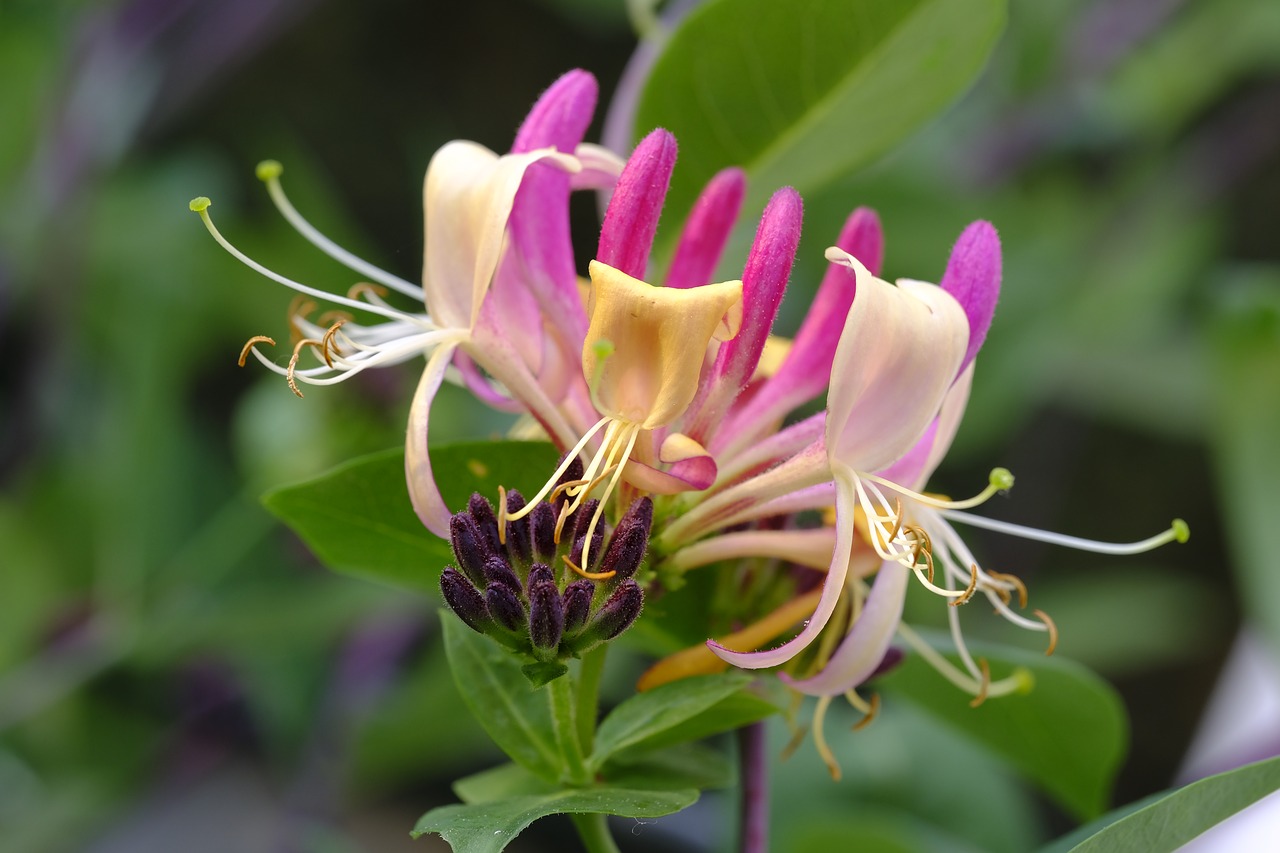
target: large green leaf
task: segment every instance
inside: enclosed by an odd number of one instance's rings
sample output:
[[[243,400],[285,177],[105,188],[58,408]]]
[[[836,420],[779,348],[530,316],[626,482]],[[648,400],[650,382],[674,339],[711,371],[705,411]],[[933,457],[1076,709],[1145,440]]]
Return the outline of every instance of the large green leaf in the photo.
[[[1041,853],[1125,853],[1129,851],[1172,851],[1260,799],[1280,789],[1280,756],[1203,779],[1176,790],[1118,810],[1042,849]]]
[[[640,818],[652,818],[676,812],[696,802],[699,794],[695,789],[654,791],[625,788],[598,787],[578,790],[561,790],[550,793],[520,796],[483,803],[445,806],[431,810],[420,819],[411,833],[415,838],[427,833],[438,833],[448,841],[456,853],[495,853],[502,850],[526,827],[536,819],[553,814],[606,814]]]
[[[555,738],[548,696],[545,691],[533,689],[521,670],[519,661],[494,641],[472,630],[451,613],[442,613],[445,648],[455,682],[469,710],[498,746],[516,762],[546,780],[555,781],[561,776],[562,760]]]
[[[596,734],[592,763],[597,767],[611,755],[670,729],[703,712],[749,685],[752,679],[739,671],[689,678],[663,685],[632,697],[620,704],[602,721]]]
[[[1005,678],[1021,666],[1032,675],[1035,684],[1029,692],[989,699],[977,708],[970,708],[967,695],[959,692],[917,655],[909,655],[900,667],[878,682],[887,694],[905,697],[934,717],[948,723],[1023,772],[1067,810],[1082,818],[1093,818],[1102,812],[1127,745],[1127,722],[1121,701],[1108,684],[1076,663],[1007,647],[973,644],[972,653],[989,661],[993,679]],[[938,636],[933,645],[945,649],[948,644]]]
[[[751,179],[745,210],[752,216],[777,187],[789,184],[805,194],[863,166],[899,142],[963,91],[983,67],[1005,23],[1005,0],[713,0],[693,11],[672,36],[653,68],[638,104],[634,128],[637,135],[665,126],[678,137],[681,158],[668,195],[668,211],[682,219],[705,182],[721,167],[743,166]]]
[[[435,590],[443,566],[453,560],[449,545],[426,530],[411,507],[405,480],[403,450],[398,448],[361,457],[337,467],[315,479],[273,490],[262,498],[266,507],[294,530],[326,565],[336,571],[417,590]],[[433,448],[431,454],[437,482],[448,507],[463,507],[468,497],[477,491],[496,499],[498,485],[526,490],[538,488],[553,471],[556,453],[550,444],[521,442],[468,442]]]

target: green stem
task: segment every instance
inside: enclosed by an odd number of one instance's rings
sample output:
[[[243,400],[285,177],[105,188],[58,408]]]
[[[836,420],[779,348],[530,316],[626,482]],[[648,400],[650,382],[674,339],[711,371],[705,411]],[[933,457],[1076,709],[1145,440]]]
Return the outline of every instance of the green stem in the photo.
[[[608,644],[602,644],[583,657],[579,674],[578,689],[576,700],[576,718],[578,738],[584,754],[590,756],[594,750],[594,736],[598,711],[599,689],[602,677]]]
[[[621,853],[608,829],[606,815],[599,813],[589,814],[571,814],[570,816],[588,853]]]
[[[567,781],[573,786],[584,786],[590,781],[580,740],[574,718],[574,692],[571,678],[566,674],[552,680],[549,684],[552,717],[557,744],[565,763]]]

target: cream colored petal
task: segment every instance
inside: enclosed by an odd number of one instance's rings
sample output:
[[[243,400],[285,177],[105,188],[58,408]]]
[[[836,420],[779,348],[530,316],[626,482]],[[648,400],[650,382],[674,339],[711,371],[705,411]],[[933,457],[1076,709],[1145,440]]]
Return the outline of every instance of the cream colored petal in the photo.
[[[512,204],[527,169],[536,162],[547,161],[566,171],[575,173],[580,167],[576,159],[550,148],[500,157],[479,144],[455,140],[437,151],[428,167],[424,188],[425,229],[424,268],[424,297],[430,315],[442,327],[468,329],[473,326],[501,255]]]
[[[827,250],[827,260],[851,267],[857,278],[857,293],[847,318],[835,355],[828,401],[827,444],[831,457],[861,472],[881,470],[908,451],[935,417],[957,373],[968,339],[967,318],[956,300],[933,284],[905,281],[896,287],[873,276],[861,263],[844,251],[833,248]]]
[[[592,389],[593,399],[601,413],[651,429],[671,423],[683,413],[693,399],[708,344],[712,339],[725,340],[736,334],[741,321],[742,282],[732,281],[685,289],[657,288],[597,261],[590,262],[592,285],[589,314],[590,322],[583,350],[583,372]],[[598,345],[607,341],[608,353],[602,353]]]

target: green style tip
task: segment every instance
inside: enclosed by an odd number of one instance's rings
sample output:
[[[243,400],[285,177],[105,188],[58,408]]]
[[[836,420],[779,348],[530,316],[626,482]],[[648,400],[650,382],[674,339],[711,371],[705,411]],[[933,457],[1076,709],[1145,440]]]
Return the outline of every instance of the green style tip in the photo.
[[[189,203],[189,209],[194,212],[199,213],[203,213],[211,204],[211,198],[201,196],[192,199]]]
[[[1189,525],[1182,519],[1178,518],[1173,520],[1171,527],[1176,542],[1181,543],[1186,543],[1189,539],[1190,534]]]
[[[256,168],[256,175],[259,180],[266,182],[279,178],[283,171],[283,166],[279,161],[268,159],[259,163]]]
[[[1014,484],[1014,476],[1007,468],[999,467],[992,470],[990,474],[989,481],[991,485],[1000,491],[1006,491],[1012,488]]]

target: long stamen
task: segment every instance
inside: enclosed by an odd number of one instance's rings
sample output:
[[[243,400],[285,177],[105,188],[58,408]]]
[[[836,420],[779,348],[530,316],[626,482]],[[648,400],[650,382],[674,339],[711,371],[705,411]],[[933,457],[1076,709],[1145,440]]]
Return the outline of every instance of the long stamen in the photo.
[[[949,519],[968,525],[1033,540],[1080,550],[1112,555],[1129,555],[1142,553],[1172,542],[1185,543],[1189,537],[1189,528],[1183,519],[1175,519],[1166,531],[1141,541],[1132,543],[1107,543],[1036,529],[961,512],[946,511],[942,514]]]
[[[207,209],[211,203],[207,197],[198,197],[190,202],[189,208],[198,214],[211,235],[226,251],[242,263],[260,274],[296,291],[333,303],[384,316],[396,320],[408,321],[427,328],[434,328],[433,324],[423,316],[414,316],[404,312],[354,300],[327,292],[301,283],[274,272],[250,258],[232,245],[220,232],[213,223]]]
[[[587,529],[581,558],[584,569],[590,566],[590,549],[593,534],[606,507],[609,498],[615,489],[633,449],[640,432],[640,424],[627,424],[619,432],[623,435],[616,437],[615,444],[606,461],[613,474]],[[570,566],[585,576],[591,576],[588,572],[578,569],[570,562]],[[624,440],[625,446],[620,455],[616,452],[621,447]],[[587,493],[588,489],[579,496],[579,501]],[[604,577],[609,577],[614,574],[611,570]]]
[[[391,288],[419,300],[423,300],[423,291],[421,287],[381,269],[359,258],[327,238],[298,213],[285,194],[279,179],[284,167],[276,160],[267,160],[257,164],[256,175],[264,183],[273,202],[284,218],[306,239],[327,255],[353,270]]]
[[[505,522],[518,520],[528,514],[555,489],[561,476],[566,472],[594,435],[613,420],[607,416],[597,421],[565,456],[563,461],[539,492],[532,498],[527,501],[525,507],[514,513],[507,514],[505,499],[499,502],[498,513],[498,528],[501,535],[505,531]]]
[[[813,720],[813,735],[815,747],[823,761],[826,765],[834,781],[839,781],[842,774],[841,769],[826,741],[823,729],[823,725],[826,712],[834,696],[823,696],[818,698],[815,709]]]
[[[859,476],[884,487],[888,488],[925,506],[942,510],[960,510],[974,507],[984,503],[996,494],[1013,488],[1014,476],[1006,468],[996,468],[991,471],[988,486],[975,496],[966,500],[954,501],[939,498],[914,491],[873,474],[860,473]]]
[[[959,670],[955,666],[920,637],[917,633],[904,623],[899,623],[898,634],[906,643],[941,675],[962,691],[977,696],[983,687],[978,679],[974,679]],[[1034,683],[1034,678],[1030,671],[1020,667],[1004,679],[989,682],[985,694],[986,698],[992,698],[1030,690]]]

